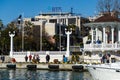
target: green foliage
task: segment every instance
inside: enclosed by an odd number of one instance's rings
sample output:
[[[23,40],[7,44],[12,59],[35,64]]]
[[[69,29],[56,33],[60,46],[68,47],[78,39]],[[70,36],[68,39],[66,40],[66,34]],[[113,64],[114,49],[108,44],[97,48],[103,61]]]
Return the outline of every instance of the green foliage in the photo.
[[[23,29],[22,31],[23,27],[24,27],[24,51],[39,51],[40,49],[40,45],[41,45],[40,41],[42,37],[42,49],[44,51],[57,51],[61,48],[59,48],[60,44],[59,44],[60,42],[59,35],[56,35],[52,38],[55,39],[55,43],[52,43],[48,40],[50,39],[49,35],[45,31],[44,26],[42,32],[42,36],[41,38],[40,35],[40,26],[37,26],[37,27],[32,24],[31,22],[27,21],[24,22],[24,26],[23,25],[22,23],[20,24],[19,25],[14,22],[9,23],[5,28],[2,22],[2,20],[0,20],[0,30],[1,34],[0,39],[0,53],[7,54],[9,54],[10,48],[10,43],[9,30],[12,34],[13,31],[15,31],[15,35],[13,39],[14,45],[14,51],[21,51],[22,49],[22,37]],[[69,29],[72,28],[72,32],[71,36],[72,40],[71,41],[72,45],[80,45],[80,42],[77,34],[76,33],[77,26],[76,26],[72,24],[73,25],[69,25],[67,28]],[[61,42],[64,42],[64,47],[63,44],[61,43],[64,49],[65,49],[66,45],[66,36],[61,36]],[[63,40],[65,41],[62,41]]]
[[[71,59],[72,63],[80,62],[79,61],[79,55],[77,54],[78,55],[73,55],[72,53],[72,61]]]
[[[91,40],[91,35],[88,35],[88,40]]]

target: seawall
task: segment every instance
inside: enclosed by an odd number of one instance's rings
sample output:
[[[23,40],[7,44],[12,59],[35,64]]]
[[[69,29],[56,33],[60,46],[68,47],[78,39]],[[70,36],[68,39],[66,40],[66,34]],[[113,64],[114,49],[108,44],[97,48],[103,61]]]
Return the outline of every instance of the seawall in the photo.
[[[60,64],[52,64],[40,63],[36,64],[32,63],[0,63],[0,69],[3,69],[12,68],[8,66],[14,66],[12,65],[16,66],[12,69],[35,69],[48,70],[71,70],[69,71],[75,70],[82,71],[87,70],[85,66],[87,65],[85,64],[64,64],[66,63]]]

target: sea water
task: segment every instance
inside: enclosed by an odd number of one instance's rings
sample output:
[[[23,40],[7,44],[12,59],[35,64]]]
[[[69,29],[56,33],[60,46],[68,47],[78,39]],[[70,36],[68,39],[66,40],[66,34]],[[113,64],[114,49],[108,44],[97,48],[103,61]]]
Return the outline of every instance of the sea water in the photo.
[[[11,70],[9,69],[0,69],[0,80],[93,80],[89,72],[82,72],[68,71],[56,71],[42,70],[34,70],[20,69]]]

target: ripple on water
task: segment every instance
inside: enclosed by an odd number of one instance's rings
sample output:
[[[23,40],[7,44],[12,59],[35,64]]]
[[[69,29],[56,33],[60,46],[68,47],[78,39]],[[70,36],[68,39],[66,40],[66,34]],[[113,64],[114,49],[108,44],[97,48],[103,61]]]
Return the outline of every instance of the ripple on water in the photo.
[[[37,70],[33,71],[35,70],[20,69],[12,70],[4,69],[0,69],[0,80],[93,80],[89,73],[90,72],[81,72],[67,71],[55,71],[41,70]]]

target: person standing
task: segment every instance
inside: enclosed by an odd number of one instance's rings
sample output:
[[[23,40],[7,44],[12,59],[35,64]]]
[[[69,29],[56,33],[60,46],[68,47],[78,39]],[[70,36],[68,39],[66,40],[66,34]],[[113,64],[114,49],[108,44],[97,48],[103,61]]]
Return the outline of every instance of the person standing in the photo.
[[[38,53],[36,57],[37,63],[39,63],[40,59]]]
[[[25,61],[27,62],[28,58],[27,54],[25,57]]]
[[[1,57],[2,63],[5,61],[5,58],[3,54]]]
[[[46,58],[46,63],[49,63],[50,57],[47,53]]]
[[[32,55],[30,53],[29,58],[30,63],[32,59]]]

